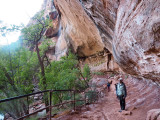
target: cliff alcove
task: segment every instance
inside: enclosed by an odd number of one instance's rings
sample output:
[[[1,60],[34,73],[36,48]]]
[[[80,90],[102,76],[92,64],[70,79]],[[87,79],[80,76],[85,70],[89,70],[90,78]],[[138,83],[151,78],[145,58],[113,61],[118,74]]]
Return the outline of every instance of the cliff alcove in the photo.
[[[142,1],[144,0],[129,0],[131,1],[123,0],[62,0],[54,0],[54,5],[60,15],[60,23],[61,35],[57,38],[56,49],[56,58],[57,60],[62,56],[66,54],[69,49],[73,49],[71,50],[78,55],[81,66],[82,66],[86,63],[88,64],[93,72],[98,71],[114,71],[129,74],[136,78],[135,84],[139,85],[146,84],[145,82],[138,82],[138,80],[147,82],[151,81],[159,87],[160,85],[160,30],[159,26],[160,18],[160,1],[158,0]],[[128,83],[133,80],[128,79]],[[150,90],[150,85],[146,87]],[[149,93],[152,91],[148,91],[148,95]]]
[[[160,40],[159,24],[160,18],[159,11],[159,7],[160,1],[155,0],[149,1],[133,0],[129,1],[121,0],[115,0],[111,1],[107,0],[64,0],[66,1],[58,0],[54,0],[54,6],[59,14],[58,21],[58,28],[61,32],[57,40],[55,49],[57,60],[61,56],[67,53],[68,49],[72,49],[79,57],[88,58],[95,55],[105,51],[106,48],[113,56],[111,68],[108,69],[114,70],[115,69],[130,74],[139,78],[144,78],[152,80],[159,84],[160,74],[160,59],[159,55],[160,53],[159,49],[160,43],[159,38]],[[106,65],[107,64],[109,55],[105,60]],[[104,60],[102,58],[101,62],[102,64]],[[117,63],[119,65],[113,65]],[[105,70],[107,71],[107,66]],[[119,69],[116,68],[119,66]]]
[[[81,111],[66,111],[70,114],[63,114],[64,110],[61,117],[55,117],[58,112],[61,114],[59,111],[53,115],[53,119],[66,120],[137,120],[160,120],[160,32],[160,0],[44,0],[44,3],[41,9],[30,21],[27,26],[21,30],[22,34],[21,39],[24,39],[20,46],[15,49],[2,47],[0,46],[1,57],[0,62],[0,84],[0,94],[2,99],[14,97],[33,92],[38,92],[33,89],[42,90],[55,89],[56,90],[69,89],[69,91],[73,89],[79,92],[77,96],[80,98],[84,97],[86,92],[90,91],[95,84],[95,91],[101,95],[95,104],[88,104],[88,108],[83,106],[78,108]],[[28,103],[24,104],[20,99],[19,105],[21,109],[17,108],[15,103],[7,106],[7,103],[0,104],[0,115],[2,111],[5,116],[11,117],[16,119],[31,112],[35,112],[34,107],[37,106],[36,109],[47,107],[52,101],[55,106],[59,102],[67,101],[73,102],[75,107],[75,102],[71,100],[76,96],[68,93],[51,96],[53,90],[51,90],[49,95],[43,95],[31,97],[32,100],[31,105],[28,101],[30,97],[26,99]],[[123,78],[127,87],[128,95],[126,99],[126,110],[119,114],[119,102],[116,97],[115,86],[119,77]],[[111,87],[111,91],[107,93],[106,86],[108,81],[112,81]],[[7,29],[7,27],[1,27],[0,30],[2,33],[6,30],[12,31],[12,29]],[[46,115],[43,119],[52,114],[49,114],[49,107],[45,111]],[[19,29],[14,26],[13,29]],[[8,113],[14,113],[9,116]],[[14,46],[13,43],[10,47]],[[52,109],[57,110],[57,108]],[[16,109],[15,111],[11,109]]]

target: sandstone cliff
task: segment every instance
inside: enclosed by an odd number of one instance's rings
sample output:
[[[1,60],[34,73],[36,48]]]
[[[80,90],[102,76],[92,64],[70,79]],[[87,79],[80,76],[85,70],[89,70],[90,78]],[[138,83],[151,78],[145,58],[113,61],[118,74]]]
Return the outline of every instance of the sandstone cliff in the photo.
[[[54,0],[54,5],[59,15],[58,14],[57,18],[59,22],[58,29],[60,33],[56,38],[55,55],[57,60],[61,56],[66,54],[69,48],[77,54],[83,63],[90,63],[93,69],[97,69],[95,63],[99,62],[99,69],[112,70],[120,70],[118,66],[125,72],[138,77],[150,79],[154,81],[160,82],[160,13],[160,0],[141,1],[143,0],[111,0],[113,1],[107,0]]]
[[[123,70],[128,73],[133,75],[140,76],[154,80],[159,81],[160,83],[160,29],[160,1],[158,0],[143,1],[141,0],[133,0],[127,1],[123,0],[125,1],[121,1],[118,10],[114,36],[113,45],[113,49],[114,57]]]

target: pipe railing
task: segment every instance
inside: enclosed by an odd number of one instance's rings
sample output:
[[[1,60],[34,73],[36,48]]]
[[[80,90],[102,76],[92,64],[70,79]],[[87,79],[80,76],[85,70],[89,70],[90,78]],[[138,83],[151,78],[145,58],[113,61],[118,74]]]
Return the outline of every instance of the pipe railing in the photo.
[[[29,114],[27,114],[21,117],[17,118],[17,120],[24,120],[22,119],[27,118],[37,113],[47,109],[49,108],[49,120],[51,120],[52,116],[52,108],[55,107],[66,104],[71,103],[73,103],[73,108],[75,112],[76,106],[76,102],[80,101],[84,101],[86,106],[86,100],[87,100],[85,96],[85,99],[81,100],[76,100],[75,97],[76,91],[74,90],[44,90],[46,91],[41,91],[37,92],[24,95],[13,97],[1,100],[0,99],[0,104],[6,102],[22,98],[26,98],[27,97],[28,110],[29,112],[29,101],[28,103],[29,96],[30,96],[42,93],[48,93],[49,91],[49,106],[45,107],[34,112]],[[52,93],[55,92],[73,92],[73,100],[72,100],[58,104],[52,105]]]

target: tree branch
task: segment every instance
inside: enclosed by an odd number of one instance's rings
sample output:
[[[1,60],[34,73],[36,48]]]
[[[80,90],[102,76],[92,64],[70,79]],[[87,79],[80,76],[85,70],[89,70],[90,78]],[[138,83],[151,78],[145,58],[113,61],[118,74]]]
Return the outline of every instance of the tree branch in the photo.
[[[8,82],[12,85],[14,85],[14,82],[5,68],[1,65],[0,66],[2,69],[5,75],[8,80]]]

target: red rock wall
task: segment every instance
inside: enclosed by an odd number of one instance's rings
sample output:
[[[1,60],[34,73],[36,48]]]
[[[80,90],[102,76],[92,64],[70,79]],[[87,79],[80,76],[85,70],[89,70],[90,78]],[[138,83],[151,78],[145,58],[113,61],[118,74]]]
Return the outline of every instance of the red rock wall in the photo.
[[[114,33],[115,25],[116,23],[117,11],[119,4],[119,0],[83,0],[82,3],[82,7],[83,5],[86,12],[94,22],[100,32],[101,37],[106,48],[111,52],[112,52],[112,44]]]
[[[154,80],[160,82],[160,29],[160,0],[148,0],[150,1],[144,0],[146,1],[140,0],[121,0],[120,3],[117,14],[117,18],[114,36],[113,45],[113,49],[114,57],[122,69],[129,74],[143,77]]]
[[[58,10],[59,8],[59,11],[61,15],[61,26],[62,24],[61,34],[59,38],[60,39],[62,39],[58,41],[61,41],[66,42],[67,45],[65,46],[60,45],[62,42],[58,45],[57,43],[57,49],[62,50],[66,49],[69,45],[73,47],[74,52],[78,54],[78,56],[79,56],[83,57],[92,55],[98,52],[103,51],[104,47],[100,34],[98,30],[92,20],[88,17],[83,8],[78,0],[54,0],[55,5]],[[64,49],[61,49],[62,48]]]
[[[113,61],[116,61],[119,65],[121,69],[125,72],[138,77],[144,77],[151,80],[160,82],[160,13],[160,0],[151,0],[147,1],[141,0],[82,0],[54,0],[54,2],[59,11],[61,15],[61,34],[58,38],[55,49],[55,52],[57,56],[65,55],[68,49],[68,48],[72,48],[80,57],[88,57],[93,55],[99,52],[103,51],[104,47],[112,53],[114,57]],[[106,59],[106,63],[108,62]]]
[[[139,0],[111,0],[113,1],[107,0],[82,0],[86,11],[91,18],[94,22],[101,33],[101,37],[105,46],[114,56],[114,58],[121,68],[125,72],[138,77],[144,77],[148,79],[152,79],[154,81],[160,81],[160,13],[160,0],[151,0],[147,1]]]

